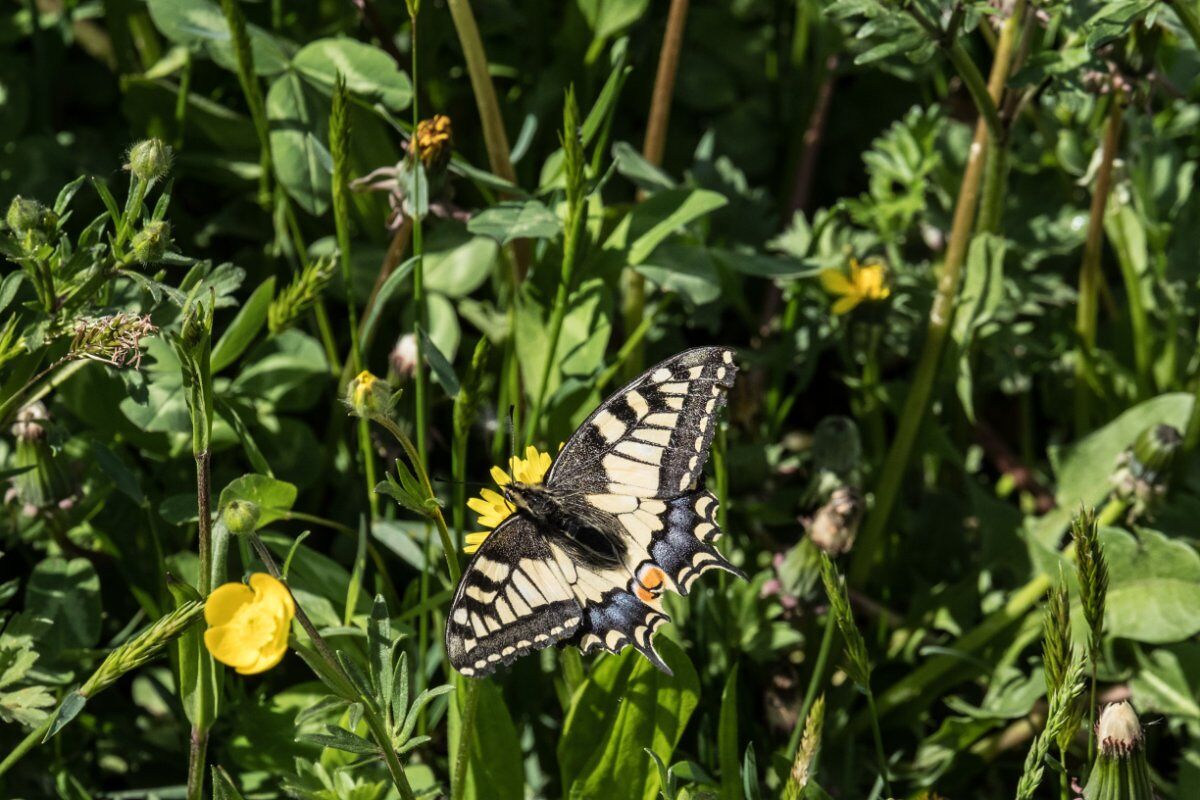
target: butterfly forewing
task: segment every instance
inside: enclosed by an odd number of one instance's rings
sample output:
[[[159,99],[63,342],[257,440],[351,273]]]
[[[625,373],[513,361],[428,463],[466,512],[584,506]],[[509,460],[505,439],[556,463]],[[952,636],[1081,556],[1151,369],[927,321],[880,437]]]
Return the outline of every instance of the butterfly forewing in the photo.
[[[576,431],[555,461],[547,478],[547,486],[595,495],[596,504],[615,503],[604,496],[672,499],[696,488],[709,454],[715,427],[715,417],[725,403],[726,394],[737,374],[731,349],[710,347],[688,350],[652,368],[607,399]]]

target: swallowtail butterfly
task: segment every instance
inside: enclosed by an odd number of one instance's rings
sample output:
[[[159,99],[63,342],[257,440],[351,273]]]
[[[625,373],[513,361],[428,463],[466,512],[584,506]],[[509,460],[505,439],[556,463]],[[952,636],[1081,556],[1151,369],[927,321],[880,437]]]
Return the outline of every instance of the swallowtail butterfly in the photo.
[[[541,484],[510,483],[503,487],[505,497],[516,510],[484,540],[467,568],[455,596],[446,627],[446,645],[451,664],[466,676],[483,676],[527,653],[556,644],[577,644],[585,654],[600,649],[615,653],[630,644],[662,671],[670,672],[653,647],[652,634],[667,619],[660,598],[666,588],[684,595],[701,572],[717,568],[745,577],[715,549],[717,498],[704,487],[703,472],[715,430],[716,419],[737,372],[730,348],[706,347],[685,351],[655,366],[608,398],[574,433],[557,456]]]

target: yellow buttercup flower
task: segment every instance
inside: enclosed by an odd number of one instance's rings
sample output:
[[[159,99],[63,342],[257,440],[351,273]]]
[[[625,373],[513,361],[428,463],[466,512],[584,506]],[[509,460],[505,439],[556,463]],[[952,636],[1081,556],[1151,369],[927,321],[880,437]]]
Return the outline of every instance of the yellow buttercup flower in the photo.
[[[832,306],[833,313],[841,315],[848,313],[864,301],[877,301],[885,299],[891,294],[886,282],[886,267],[882,262],[872,261],[862,264],[856,259],[851,258],[849,266],[849,275],[838,269],[829,268],[821,271],[818,275],[824,289],[831,294],[840,297]]]
[[[205,619],[208,627],[204,635],[205,646],[216,660],[246,675],[261,673],[277,665],[286,651],[291,622],[295,614],[295,605],[291,594],[283,583],[266,573],[255,573],[250,578],[249,585],[233,582],[224,584],[211,592],[205,605]]]
[[[532,445],[527,447],[525,459],[515,456],[510,458],[508,473],[499,467],[492,467],[491,475],[498,488],[514,481],[527,484],[540,484],[550,467],[552,459],[549,453],[542,452]],[[489,529],[497,527],[515,511],[515,507],[505,499],[503,495],[491,489],[481,489],[479,497],[469,499],[467,505],[478,514],[479,523]],[[492,531],[490,529],[466,534],[464,552],[474,553]]]

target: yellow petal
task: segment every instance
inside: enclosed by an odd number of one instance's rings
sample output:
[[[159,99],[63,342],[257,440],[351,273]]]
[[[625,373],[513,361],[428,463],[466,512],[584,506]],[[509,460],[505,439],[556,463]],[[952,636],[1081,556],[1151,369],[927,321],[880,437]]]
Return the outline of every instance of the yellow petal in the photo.
[[[257,594],[256,600],[260,602],[266,602],[278,607],[286,617],[289,623],[295,612],[295,607],[293,598],[287,587],[281,582],[267,573],[254,573],[250,579],[250,586]]]
[[[495,508],[503,507],[508,503],[503,495],[490,489],[485,488],[480,491],[480,497],[491,506]]]
[[[862,298],[858,294],[853,294],[842,297],[833,304],[832,309],[834,314],[842,315],[850,312],[860,303]]]
[[[260,649],[256,660],[248,665],[237,667],[237,673],[248,675],[259,674],[279,664],[287,650],[287,638],[290,625],[280,619],[275,635],[269,644]]]
[[[219,662],[238,669],[254,664],[259,659],[259,649],[256,644],[243,635],[241,628],[236,626],[219,626],[209,628],[204,635],[204,643],[210,654]]]
[[[231,582],[219,586],[210,593],[205,606],[205,620],[210,627],[228,624],[242,607],[249,603],[253,602],[255,593],[251,588],[240,582]]]
[[[848,295],[854,293],[854,287],[841,270],[828,268],[821,271],[818,277],[824,289],[829,293],[839,295]]]
[[[511,482],[511,479],[508,473],[507,473],[499,467],[493,466],[491,469],[490,473],[496,485],[502,487]]]
[[[465,553],[473,553],[478,550],[491,532],[486,530],[476,532],[468,533],[465,538],[465,544],[463,549]]]

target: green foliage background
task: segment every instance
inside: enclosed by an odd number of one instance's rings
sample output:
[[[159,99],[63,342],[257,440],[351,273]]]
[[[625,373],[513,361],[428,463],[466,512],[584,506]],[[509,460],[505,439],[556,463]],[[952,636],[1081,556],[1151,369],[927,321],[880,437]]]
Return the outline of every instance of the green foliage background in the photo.
[[[1200,152],[1200,11],[1194,0],[1059,2],[748,0],[717,4],[634,0],[426,0],[404,3],[175,0],[29,0],[0,10],[0,200],[17,199],[0,230],[0,473],[8,483],[0,540],[0,797],[322,798],[1074,797],[1091,769],[1090,719],[1100,703],[1130,698],[1140,713],[1158,795],[1200,797],[1200,464],[1197,157]],[[607,393],[651,363],[700,343],[736,346],[741,372],[710,460],[708,484],[720,497],[725,552],[750,578],[709,575],[665,605],[675,620],[657,638],[670,678],[638,656],[544,651],[481,683],[455,676],[440,645],[465,533],[476,529],[464,500],[510,452],[510,436],[552,452]],[[214,665],[201,646],[197,603],[212,585],[280,565],[312,628],[294,626],[291,652],[274,671],[248,678]],[[1094,507],[1109,575],[1102,620],[1088,616],[1101,588],[1076,570],[1071,518]],[[837,315],[819,274],[881,263],[890,292]],[[1086,677],[1065,737],[1037,736],[1063,694],[1046,646],[1073,649]],[[405,155],[414,119],[449,116],[454,154]],[[853,501],[833,532],[859,534],[843,556],[825,561],[810,537],[845,496]],[[371,370],[401,392],[364,395],[372,422],[346,415],[358,371]],[[171,148],[170,164],[149,165],[134,143],[153,137]],[[1067,614],[1040,611],[1050,588],[1067,591]],[[825,709],[819,735],[800,736],[812,707]]]

